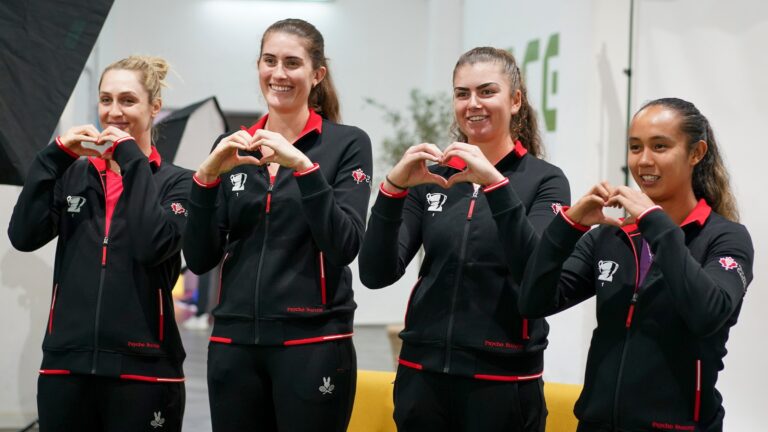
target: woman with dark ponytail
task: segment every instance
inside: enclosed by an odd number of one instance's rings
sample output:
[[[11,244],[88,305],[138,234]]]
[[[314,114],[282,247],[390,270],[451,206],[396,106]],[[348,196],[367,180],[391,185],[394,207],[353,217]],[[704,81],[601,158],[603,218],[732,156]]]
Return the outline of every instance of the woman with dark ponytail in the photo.
[[[597,321],[588,356],[584,388],[575,408],[580,431],[636,430],[722,431],[724,414],[721,395],[714,386],[723,364],[730,328],[736,323],[747,287],[751,281],[754,253],[749,233],[738,221],[738,215],[726,172],[710,123],[692,103],[680,99],[669,98],[650,101],[635,114],[629,132],[628,165],[640,190],[600,182],[548,226],[527,267],[519,305],[524,316],[544,317],[570,307],[590,297],[597,296]],[[630,217],[619,222],[603,214],[605,206],[622,207]],[[589,225],[601,225],[590,231]]]
[[[272,24],[263,35],[258,63],[259,83],[269,112],[252,127],[223,135],[194,175],[184,251],[189,268],[200,275],[221,264],[221,279],[208,357],[208,387],[213,431],[285,430],[290,431],[344,431],[350,418],[356,383],[356,359],[351,337],[354,304],[349,263],[355,259],[362,241],[370,192],[372,158],[369,137],[360,129],[339,124],[339,106],[324,53],[324,38],[312,24],[298,19],[286,19]]]
[[[519,285],[526,262],[545,226],[556,216],[554,211],[569,200],[569,184],[560,169],[538,158],[542,151],[534,112],[527,99],[525,86],[513,55],[503,50],[480,46],[460,56],[453,73],[453,81],[456,142],[442,151],[430,142],[411,146],[385,178],[372,212],[359,260],[361,281],[370,288],[383,288],[397,281],[421,246],[425,252],[418,281],[412,292],[406,315],[394,394],[395,402],[394,418],[400,431],[544,431],[547,412],[543,394],[543,356],[548,328],[544,320],[524,320],[517,312]],[[427,161],[438,164],[427,168]]]

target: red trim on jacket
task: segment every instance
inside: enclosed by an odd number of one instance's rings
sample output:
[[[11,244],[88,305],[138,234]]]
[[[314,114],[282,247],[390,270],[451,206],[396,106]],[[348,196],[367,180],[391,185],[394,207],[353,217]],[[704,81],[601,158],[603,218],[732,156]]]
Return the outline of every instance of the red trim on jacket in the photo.
[[[315,131],[318,133],[322,133],[322,117],[313,110],[309,108],[309,117],[304,127],[295,140],[297,141],[302,138],[310,132]],[[249,128],[246,129],[249,134],[253,136],[257,130],[264,129],[268,119],[268,114],[263,115],[256,123]]]
[[[60,136],[57,136],[55,140],[56,143],[59,148],[66,153],[72,157],[78,160],[79,156],[80,155],[78,155],[68,148],[63,144],[60,138]]]
[[[654,211],[658,210],[662,210],[662,207],[658,205],[655,205],[648,208],[641,213],[637,218],[637,222],[639,223],[645,215]]]
[[[515,140],[515,146],[513,150],[514,154],[518,157],[520,158],[524,156],[524,155],[528,153],[528,151],[519,140]]]
[[[71,375],[71,370],[56,369],[40,369],[39,372],[42,375]]]
[[[384,182],[382,182],[379,189],[382,194],[389,198],[399,199],[404,198],[408,195],[408,189],[406,189],[400,192],[394,193],[396,192],[391,192],[386,189],[384,185]]]
[[[231,344],[232,343],[232,339],[230,338],[219,337],[215,336],[211,336],[209,339],[210,342],[223,343],[227,344]]]
[[[159,312],[159,340],[161,343],[164,339],[164,315],[163,302],[162,289],[158,289]]]
[[[320,252],[319,255],[320,274],[321,294],[321,301],[324,307],[327,303],[326,282],[325,265],[324,260],[324,256],[322,252]]]
[[[460,171],[463,171],[467,166],[466,162],[464,160],[457,156],[453,156],[447,161],[442,165],[444,165],[456,169]]]
[[[421,364],[408,361],[401,358],[398,358],[398,363],[404,366],[414,369],[419,370],[423,370],[423,366]]]
[[[585,232],[589,231],[590,227],[578,223],[569,218],[566,214],[566,212],[571,206],[562,206],[559,213],[564,220],[570,225],[574,228],[580,231]]]
[[[483,192],[486,193],[491,192],[504,186],[508,184],[509,184],[509,178],[504,177],[504,179],[486,186],[483,188]]]
[[[284,346],[291,346],[308,344],[325,342],[334,340],[341,339],[351,338],[354,333],[344,334],[330,335],[310,338],[300,339],[288,340],[283,343]]]
[[[543,372],[537,374],[524,376],[513,376],[495,375],[479,374],[475,374],[474,377],[476,379],[494,381],[514,382],[521,381],[526,381],[539,379],[543,376]]]
[[[205,188],[212,188],[216,186],[220,183],[221,183],[221,178],[217,177],[213,182],[209,183],[204,182],[198,178],[196,174],[194,175],[193,176],[193,181],[199,186]]]
[[[696,388],[695,393],[694,416],[694,421],[698,422],[700,418],[701,393],[701,360],[696,360]]]
[[[680,225],[682,227],[692,223],[696,223],[700,226],[704,226],[712,211],[712,209],[704,199],[700,199],[692,210]],[[622,226],[622,230],[628,233],[635,232],[638,228],[637,223]],[[644,216],[650,212],[648,208],[640,217]]]
[[[53,294],[50,311],[49,315],[48,332],[50,334],[52,333],[55,305],[57,297],[58,284],[55,284]]]
[[[122,374],[118,377],[121,379],[147,382],[166,383],[177,383],[184,382],[186,378],[168,378],[147,376],[139,375],[126,374]]]
[[[315,162],[311,167],[301,171],[297,170],[293,172],[293,176],[296,177],[300,177],[311,173],[320,169],[319,164]]]

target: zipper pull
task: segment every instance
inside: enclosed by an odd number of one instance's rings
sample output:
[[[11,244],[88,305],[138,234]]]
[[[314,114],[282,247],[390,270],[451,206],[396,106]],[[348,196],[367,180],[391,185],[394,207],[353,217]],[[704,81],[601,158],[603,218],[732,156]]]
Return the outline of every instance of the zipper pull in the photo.
[[[265,212],[266,214],[270,214],[271,208],[271,198],[274,185],[274,177],[270,177],[269,185],[268,187],[266,201],[266,205]]]
[[[626,321],[625,325],[628,329],[631,325],[632,320],[636,303],[637,303],[638,297],[638,293],[634,291],[631,301]]]
[[[106,266],[107,248],[109,241],[109,239],[106,235],[103,240],[102,253],[102,266]]]
[[[479,185],[475,184],[473,184],[474,189],[472,197],[470,202],[470,206],[467,215],[467,221],[473,220],[472,219],[476,200],[478,196],[479,188],[480,190]]]

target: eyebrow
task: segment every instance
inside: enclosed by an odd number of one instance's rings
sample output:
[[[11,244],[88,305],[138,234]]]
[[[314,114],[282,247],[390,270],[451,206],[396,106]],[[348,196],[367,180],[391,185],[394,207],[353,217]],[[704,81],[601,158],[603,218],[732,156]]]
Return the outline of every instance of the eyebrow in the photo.
[[[655,135],[651,137],[650,136],[649,140],[664,140],[671,141],[672,139],[671,137],[664,135]],[[631,136],[630,135],[629,140],[636,140],[641,141],[641,138],[635,136]]]
[[[139,96],[136,92],[132,91],[125,91],[117,93],[118,96],[128,95],[137,97]],[[110,96],[113,95],[109,92],[105,91],[100,91],[99,94],[101,96],[106,95]]]
[[[478,91],[479,90],[481,90],[487,87],[498,84],[495,82],[488,82],[477,86]],[[454,87],[454,90],[468,90],[468,88],[462,87]]]
[[[294,60],[298,60],[303,61],[305,60],[301,57],[297,56],[286,56],[285,59]],[[262,56],[263,57],[267,56],[276,58],[279,57],[275,54],[269,53],[263,53]]]

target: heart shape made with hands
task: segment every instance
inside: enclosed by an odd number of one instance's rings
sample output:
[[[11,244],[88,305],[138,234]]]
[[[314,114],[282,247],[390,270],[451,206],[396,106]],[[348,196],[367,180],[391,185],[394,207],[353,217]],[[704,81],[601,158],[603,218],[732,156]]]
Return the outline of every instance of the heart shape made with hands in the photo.
[[[106,130],[99,133],[101,134],[96,135],[88,131],[84,131],[83,134],[88,136],[94,138],[94,142],[88,141],[82,141],[80,143],[82,147],[94,150],[102,154],[113,146],[114,140],[112,139],[113,133]]]

